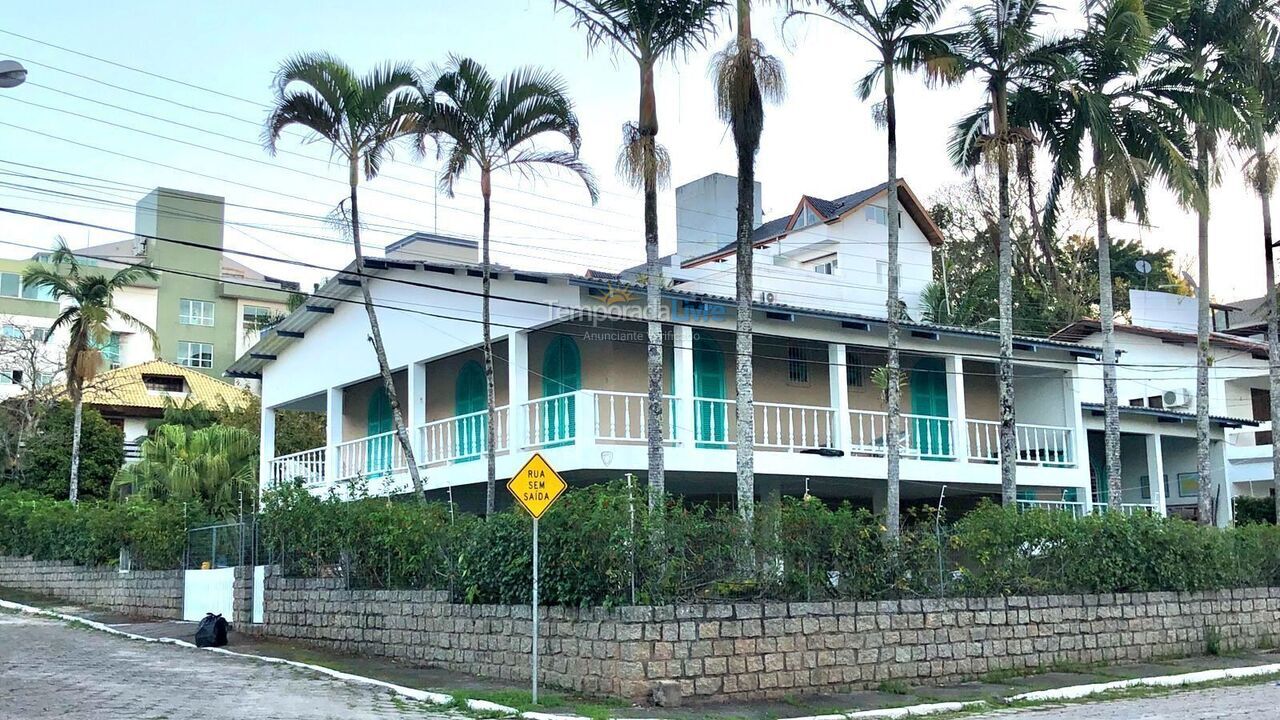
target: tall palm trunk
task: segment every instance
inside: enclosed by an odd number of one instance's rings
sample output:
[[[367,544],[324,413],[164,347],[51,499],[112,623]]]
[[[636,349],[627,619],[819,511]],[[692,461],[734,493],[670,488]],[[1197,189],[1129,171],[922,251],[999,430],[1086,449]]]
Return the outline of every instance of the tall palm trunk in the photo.
[[[83,398],[81,388],[77,387],[73,390],[73,405],[74,409],[71,453],[70,460],[69,500],[73,504],[78,503],[78,488],[83,411]]]
[[[1261,140],[1256,143],[1255,154],[1259,163],[1257,183],[1262,209],[1266,288],[1266,308],[1269,373],[1272,462],[1275,505],[1277,524],[1280,524],[1280,448],[1275,430],[1280,420],[1280,363],[1280,319],[1277,315],[1277,304],[1274,263],[1274,247],[1271,220],[1271,210],[1269,193],[1272,180],[1265,141]]]
[[[999,339],[998,390],[1000,419],[999,434],[1002,503],[1007,506],[1015,506],[1017,499],[1016,473],[1017,453],[1013,376],[1013,343],[1012,282],[1013,266],[1010,234],[1009,141],[1007,110],[1007,90],[1001,85],[995,90],[994,107],[996,125],[999,221],[998,275]]]
[[[491,276],[490,253],[491,201],[491,175],[489,169],[481,169],[481,189],[483,202],[482,257],[482,337],[486,391],[486,420],[485,449],[487,469],[486,484],[486,515],[491,515],[495,511],[496,475],[495,414],[496,400],[491,331]],[[518,408],[512,408],[509,412],[515,412]]]
[[[1111,243],[1108,227],[1106,178],[1103,165],[1104,159],[1101,150],[1095,146],[1094,153],[1095,181],[1094,186],[1094,205],[1097,228],[1099,281],[1099,319],[1103,340],[1104,447],[1107,475],[1107,507],[1112,510],[1120,510],[1122,489],[1121,478],[1120,432],[1116,368],[1117,357],[1114,333],[1114,321],[1113,292],[1110,251]]]
[[[1208,230],[1209,214],[1208,198],[1209,188],[1209,134],[1204,128],[1196,127],[1195,132],[1197,161],[1197,180],[1200,206],[1197,212],[1198,230],[1197,356],[1196,379],[1196,420],[1198,491],[1198,515],[1200,524],[1213,524],[1216,518],[1210,518],[1211,504],[1210,425],[1209,409],[1208,372],[1211,322],[1209,280],[1209,234]]]
[[[899,329],[901,306],[899,299],[899,277],[897,161],[896,114],[894,91],[893,57],[885,56],[884,61],[885,112],[887,136],[887,184],[886,188],[887,226],[887,345],[888,361],[886,449],[887,460],[885,525],[888,538],[897,539],[899,535],[900,476],[901,392],[900,384]]]
[[[658,132],[653,60],[645,58],[640,63],[640,99],[638,129],[642,155],[646,265],[647,369],[648,374],[646,423],[649,485],[649,501],[651,510],[657,508],[665,493],[662,417],[663,413],[663,341],[662,324],[659,319],[661,295],[657,215],[657,155],[656,136]],[[692,387],[688,391],[692,396]],[[687,431],[692,435],[693,429]]]
[[[749,528],[754,516],[754,417],[752,309],[753,295],[753,252],[751,236],[754,222],[754,159],[760,143],[763,103],[751,67],[751,91],[744,108],[740,105],[732,120],[738,166],[737,176],[736,277],[736,411],[737,419],[736,434],[737,498],[740,517]],[[739,58],[750,57],[752,42],[749,0],[737,0],[738,19],[737,50]]]
[[[409,435],[406,429],[399,401],[388,362],[379,323],[365,271],[361,241],[357,190],[359,177],[358,157],[350,160],[349,182],[351,207],[351,227],[357,277],[370,327],[370,334],[383,384],[392,412],[394,433],[403,451],[414,492],[419,501],[425,501],[422,483]]]

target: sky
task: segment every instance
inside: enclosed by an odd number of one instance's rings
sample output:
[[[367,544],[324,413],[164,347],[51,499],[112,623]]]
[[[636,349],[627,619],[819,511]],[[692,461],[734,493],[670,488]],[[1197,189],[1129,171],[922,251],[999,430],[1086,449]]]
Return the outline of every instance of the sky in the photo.
[[[326,147],[291,133],[274,158],[262,149],[261,137],[274,71],[285,57],[301,52],[327,50],[360,70],[394,58],[429,68],[453,54],[473,57],[499,76],[520,65],[539,65],[562,73],[576,103],[582,130],[582,156],[600,178],[601,199],[594,207],[580,184],[563,172],[541,181],[512,175],[494,180],[494,259],[507,265],[547,270],[618,269],[643,261],[641,196],[618,180],[613,168],[623,124],[637,114],[637,73],[630,57],[589,50],[583,36],[550,0],[381,0],[365,9],[346,1],[92,2],[77,0],[8,7],[0,34],[0,58],[19,59],[30,71],[26,85],[0,92],[0,205],[131,232],[134,202],[152,187],[163,186],[219,195],[227,198],[226,248],[314,265],[304,267],[239,256],[241,262],[308,286],[351,260],[351,250],[328,215],[346,195],[345,168],[329,161]],[[802,193],[831,199],[884,181],[884,133],[873,124],[870,104],[856,100],[853,83],[869,68],[870,54],[860,41],[828,23],[800,20],[787,23],[783,37],[777,8],[757,8],[754,31],[786,67],[788,85],[785,103],[769,108],[757,166],[765,219],[791,212]],[[434,150],[423,159],[404,148],[360,194],[365,243],[376,249],[418,229],[474,238],[480,234],[478,182],[472,174],[448,198],[436,189]],[[662,66],[657,87],[661,141],[672,155],[672,188],[713,172],[735,173],[733,141],[715,114],[707,68],[712,52],[727,40],[728,24],[708,48]],[[944,149],[953,122],[981,101],[976,82],[939,90],[910,78],[899,83],[899,172],[926,201],[966,178],[950,165]],[[1259,200],[1239,181],[1238,158],[1227,156],[1223,183],[1213,194],[1211,295],[1224,301],[1260,295],[1264,288]],[[73,248],[128,237],[117,232],[0,214],[0,257],[23,257],[63,236]],[[1113,234],[1174,250],[1187,269],[1195,267],[1196,223],[1166,192],[1156,193],[1149,226],[1113,225]],[[675,250],[674,191],[666,188],[659,198],[663,253]],[[1078,23],[1078,14],[1067,11],[1053,23],[1056,32]]]

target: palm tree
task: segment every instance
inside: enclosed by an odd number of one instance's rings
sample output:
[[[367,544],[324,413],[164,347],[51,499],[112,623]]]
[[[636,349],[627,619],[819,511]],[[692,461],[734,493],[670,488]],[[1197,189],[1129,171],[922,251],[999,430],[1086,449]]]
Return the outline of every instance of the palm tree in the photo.
[[[885,527],[889,537],[898,538],[900,505],[901,370],[899,351],[899,326],[903,319],[903,305],[899,296],[899,219],[895,71],[911,72],[925,66],[932,75],[951,75],[957,68],[949,49],[950,36],[930,31],[946,8],[946,0],[886,0],[879,6],[869,0],[820,0],[818,12],[800,9],[791,10],[787,17],[811,16],[828,20],[849,31],[872,47],[876,56],[872,68],[857,84],[857,94],[864,101],[870,97],[878,82],[883,84],[884,99],[876,108],[876,118],[887,130],[887,181],[885,186],[887,210],[887,347],[887,490]]]
[[[1198,516],[1200,524],[1210,524],[1212,503],[1210,446],[1209,370],[1212,323],[1209,269],[1209,190],[1219,180],[1218,155],[1219,139],[1224,132],[1237,132],[1242,125],[1237,103],[1225,99],[1234,94],[1236,101],[1246,94],[1234,74],[1227,50],[1248,33],[1255,12],[1261,12],[1266,5],[1256,0],[1192,0],[1189,6],[1165,26],[1162,39],[1165,44],[1164,58],[1170,74],[1179,76],[1192,90],[1176,104],[1179,114],[1189,128],[1194,141],[1193,166],[1197,191],[1190,205],[1197,213],[1198,247],[1196,408],[1198,495]]]
[[[361,176],[371,181],[391,154],[393,144],[424,122],[420,115],[423,108],[413,67],[402,63],[386,63],[360,78],[349,65],[326,53],[310,53],[288,59],[279,67],[274,81],[276,100],[265,124],[264,145],[273,156],[285,128],[296,125],[307,129],[331,145],[333,154],[345,161],[348,167],[350,228],[358,280],[382,383],[391,408],[395,435],[403,451],[415,494],[424,500],[422,481],[405,424],[366,275],[360,229],[357,189]]]
[[[1269,19],[1256,21],[1229,56],[1233,73],[1243,78],[1256,89],[1260,102],[1251,108],[1241,129],[1233,141],[1246,156],[1243,168],[1247,183],[1259,196],[1261,206],[1266,286],[1265,308],[1267,325],[1268,356],[1272,359],[1269,370],[1271,414],[1274,422],[1280,422],[1280,365],[1274,360],[1280,357],[1280,313],[1276,311],[1278,301],[1276,293],[1270,198],[1274,190],[1278,168],[1274,150],[1269,147],[1269,140],[1280,128],[1280,44],[1275,23]],[[1276,486],[1275,498],[1277,522],[1280,522],[1280,443],[1272,441],[1273,482]]]
[[[102,348],[106,347],[111,337],[110,324],[114,321],[133,328],[150,337],[154,351],[158,354],[158,341],[153,329],[134,316],[115,305],[115,296],[117,292],[144,279],[156,279],[157,275],[148,267],[137,265],[124,267],[109,277],[100,273],[87,273],[65,242],[60,239],[50,259],[50,265],[31,266],[23,274],[24,285],[45,289],[64,306],[48,330],[50,334],[65,328],[69,335],[65,363],[66,385],[74,410],[69,487],[69,500],[74,504],[78,500],[80,449],[83,413],[83,392],[85,385],[93,380],[103,365]]]
[[[739,513],[745,523],[752,522],[754,503],[754,419],[752,310],[753,300],[753,247],[755,158],[760,146],[764,117],[763,101],[779,102],[785,91],[785,79],[781,61],[765,52],[762,43],[751,35],[751,0],[736,0],[737,33],[735,39],[715,56],[712,63],[717,110],[722,120],[731,127],[737,156],[736,275],[736,415],[737,493]]]
[[[574,25],[585,32],[590,48],[607,47],[633,58],[639,71],[639,108],[637,121],[625,125],[617,166],[619,173],[632,185],[643,190],[646,262],[647,370],[646,432],[648,455],[649,504],[655,509],[665,492],[662,419],[663,389],[662,326],[659,321],[661,293],[657,215],[657,189],[669,179],[670,157],[656,140],[659,131],[654,73],[659,62],[703,46],[714,29],[716,17],[725,3],[721,0],[554,0],[556,7],[564,7],[573,15]]]
[[[1151,174],[1160,174],[1179,197],[1190,197],[1196,192],[1186,156],[1189,146],[1186,136],[1171,118],[1170,102],[1188,89],[1162,74],[1143,74],[1143,66],[1153,48],[1154,30],[1168,19],[1161,4],[1144,5],[1143,0],[1109,0],[1092,10],[1085,30],[1071,41],[1072,60],[1064,70],[1018,91],[1015,101],[1020,113],[1043,135],[1053,160],[1045,213],[1046,233],[1054,228],[1065,191],[1072,182],[1091,195],[1097,237],[1099,284],[1099,317],[1103,342],[1104,435],[1108,507],[1118,510],[1121,502],[1121,468],[1111,256],[1110,217],[1123,218],[1131,208],[1141,220],[1147,218],[1146,194]],[[1085,175],[1081,165],[1088,144],[1093,168]]]
[[[448,138],[447,160],[439,180],[445,193],[452,198],[455,181],[473,164],[479,172],[483,209],[482,240],[482,326],[487,405],[485,448],[487,459],[486,514],[494,511],[496,486],[495,415],[496,404],[491,335],[490,296],[491,275],[490,240],[492,174],[510,170],[531,175],[546,167],[565,168],[580,177],[594,203],[599,197],[592,171],[578,157],[580,141],[578,120],[564,82],[557,74],[537,68],[522,68],[497,82],[482,65],[472,59],[453,57],[425,95],[441,100],[434,107],[430,124],[419,129],[419,151],[424,150],[427,134]],[[534,145],[545,134],[560,135],[568,142],[571,150],[546,150]]]
[[[998,388],[1000,416],[999,449],[1003,504],[1012,505],[1017,501],[1016,469],[1017,455],[1013,373],[1013,250],[1011,242],[1010,164],[1012,155],[1019,154],[1020,166],[1030,167],[1027,155],[1032,152],[1026,128],[1010,125],[1010,92],[1034,78],[1043,78],[1064,62],[1060,44],[1042,42],[1038,27],[1049,13],[1040,0],[989,0],[983,5],[967,8],[968,20],[956,46],[965,72],[980,75],[987,96],[983,104],[958,123],[949,148],[954,164],[973,169],[983,157],[995,157],[998,192],[998,284],[999,340]],[[993,121],[991,131],[985,130],[989,119]]]
[[[258,448],[255,434],[244,428],[217,424],[199,429],[173,424],[166,424],[158,427],[142,444],[142,460],[122,467],[113,482],[113,489],[117,494],[160,500],[188,502],[212,518],[229,519],[239,514],[246,497],[252,502],[256,491],[255,478]]]

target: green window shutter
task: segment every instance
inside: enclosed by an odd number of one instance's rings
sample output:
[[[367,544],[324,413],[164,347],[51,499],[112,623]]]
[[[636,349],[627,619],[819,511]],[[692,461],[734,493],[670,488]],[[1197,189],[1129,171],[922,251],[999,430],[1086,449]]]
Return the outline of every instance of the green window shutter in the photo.
[[[693,347],[696,442],[698,447],[724,447],[728,417],[726,403],[711,401],[725,399],[726,395],[724,371],[725,357],[716,341],[704,333],[695,333]]]
[[[390,402],[385,388],[380,385],[371,393],[367,407],[367,437],[381,436],[368,441],[366,461],[366,469],[372,477],[380,476],[391,468],[392,461],[394,437],[385,434],[391,432],[394,426]]]
[[[927,456],[949,456],[951,451],[951,440],[948,421],[949,402],[944,361],[940,358],[929,357],[918,360],[908,375],[911,398],[911,414],[920,416],[911,420],[911,448]]]
[[[575,341],[568,336],[560,335],[551,340],[544,355],[542,371],[542,396],[546,398],[572,393],[581,389],[581,357]],[[576,396],[571,395],[542,403],[542,442],[554,446],[572,443],[576,435]]]
[[[486,395],[486,386],[483,368],[477,361],[468,361],[459,369],[455,389],[455,416],[471,415],[487,410]],[[479,457],[484,450],[487,419],[484,415],[476,415],[458,421],[457,434],[457,454],[459,462],[473,460]]]

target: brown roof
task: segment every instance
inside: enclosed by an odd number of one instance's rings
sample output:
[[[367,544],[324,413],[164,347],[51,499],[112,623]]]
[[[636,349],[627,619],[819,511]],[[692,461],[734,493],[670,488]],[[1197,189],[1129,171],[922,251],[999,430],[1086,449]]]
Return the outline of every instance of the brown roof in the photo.
[[[250,400],[245,390],[193,369],[160,360],[156,360],[100,373],[84,387],[84,402],[90,405],[123,409],[162,410],[171,403],[193,402],[212,408],[227,406],[241,408]],[[184,396],[148,390],[144,382],[143,375],[182,378],[186,389]],[[54,395],[61,395],[66,389],[62,386],[53,389]]]
[[[1114,331],[1154,338],[1170,344],[1196,344],[1197,334],[1158,328],[1117,323],[1114,327]],[[1220,332],[1213,332],[1210,337],[1211,343],[1237,350],[1251,353],[1256,358],[1265,360],[1268,356],[1268,350],[1265,344],[1252,341]],[[1065,341],[1076,342],[1101,331],[1100,321],[1096,319],[1083,319],[1070,324],[1050,336],[1053,339]]]

